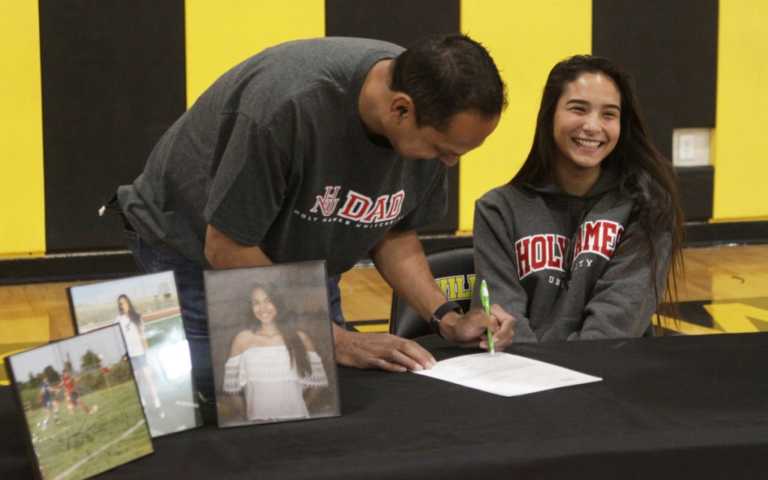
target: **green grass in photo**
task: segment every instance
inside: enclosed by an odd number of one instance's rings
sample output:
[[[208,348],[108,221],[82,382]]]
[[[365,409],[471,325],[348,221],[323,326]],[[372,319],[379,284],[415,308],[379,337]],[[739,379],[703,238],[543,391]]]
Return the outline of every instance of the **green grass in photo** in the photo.
[[[88,407],[97,411],[89,414],[78,407],[70,413],[65,402],[60,398],[58,404],[58,414],[51,417],[43,428],[43,422],[47,412],[39,407],[26,413],[33,437],[33,441],[44,478],[80,479],[88,477],[153,452],[145,423],[143,412],[133,383],[128,381],[84,395],[80,400]]]

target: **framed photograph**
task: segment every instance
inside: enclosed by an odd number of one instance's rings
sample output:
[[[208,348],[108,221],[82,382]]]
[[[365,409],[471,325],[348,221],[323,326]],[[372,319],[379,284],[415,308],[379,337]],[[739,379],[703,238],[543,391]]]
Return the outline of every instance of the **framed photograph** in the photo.
[[[170,271],[72,287],[68,291],[71,309],[77,332],[82,333],[108,325],[118,324],[124,336],[152,436],[156,437],[197,427],[203,423],[195,400],[189,347],[184,330],[174,275]]]
[[[24,415],[39,477],[46,479],[84,479],[152,453],[153,445],[120,328],[115,325],[6,357],[6,365],[15,393]]]
[[[219,427],[227,427],[338,416],[340,411],[337,377],[331,322],[329,316],[325,266],[324,262],[303,262],[256,268],[206,271],[205,280],[211,348]]]

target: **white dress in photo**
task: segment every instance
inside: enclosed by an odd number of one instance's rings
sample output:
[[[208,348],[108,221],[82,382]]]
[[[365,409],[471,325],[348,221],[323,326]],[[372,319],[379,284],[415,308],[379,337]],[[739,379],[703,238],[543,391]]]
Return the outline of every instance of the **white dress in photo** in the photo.
[[[254,346],[227,360],[223,387],[224,393],[233,394],[244,392],[248,421],[263,421],[308,418],[309,414],[303,396],[304,388],[327,386],[328,380],[321,360],[317,352],[308,352],[312,373],[306,377],[299,377],[295,367],[291,365],[289,351],[284,344],[274,346]]]
[[[127,348],[130,357],[136,357],[147,354],[141,334],[140,329],[134,322],[132,322],[128,315],[122,314],[117,317],[117,322],[120,326],[123,333]]]

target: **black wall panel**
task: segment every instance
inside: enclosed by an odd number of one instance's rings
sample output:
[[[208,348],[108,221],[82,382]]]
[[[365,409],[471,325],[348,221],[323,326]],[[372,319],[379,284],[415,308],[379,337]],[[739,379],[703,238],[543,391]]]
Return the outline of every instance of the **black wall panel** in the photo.
[[[681,168],[677,170],[681,202],[683,206],[686,221],[706,221],[711,218],[713,209],[714,171],[713,167],[709,166],[702,166],[700,167],[689,167]]]
[[[158,138],[185,109],[184,28],[184,0],[98,0],[39,0],[42,69],[43,121],[45,162],[46,230],[48,252],[84,250],[122,246],[120,227],[116,219],[98,219],[97,209],[112,193],[118,185],[131,182],[141,170],[148,154]]]
[[[672,159],[672,136],[674,128],[714,128],[715,122],[718,15],[718,0],[648,0],[641,2],[630,0],[593,0],[593,53],[611,58],[626,69],[634,77],[639,98],[654,141],[663,154]],[[688,220],[710,219],[712,212],[712,168],[703,172],[678,171],[681,176],[680,185],[684,211]]]
[[[460,4],[459,0],[326,0],[326,36],[347,36],[373,38],[392,42],[406,47],[420,38],[428,35],[460,33]],[[449,190],[449,203],[448,214],[444,220],[420,231],[420,233],[453,233],[458,227],[459,168],[455,167],[448,170]]]
[[[688,127],[715,127],[718,0],[648,0],[641,2],[630,0],[593,0],[593,53],[611,58],[628,70],[636,80],[637,91],[656,144],[664,154],[671,158],[672,129]]]

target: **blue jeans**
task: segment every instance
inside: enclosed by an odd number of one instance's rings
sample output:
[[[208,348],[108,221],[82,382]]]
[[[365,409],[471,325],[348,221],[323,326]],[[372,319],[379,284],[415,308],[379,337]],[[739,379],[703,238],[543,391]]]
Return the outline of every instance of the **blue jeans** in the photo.
[[[179,297],[180,306],[187,338],[189,343],[193,369],[193,376],[197,390],[207,402],[212,402],[215,390],[211,360],[203,270],[199,264],[181,255],[168,247],[151,245],[142,239],[133,231],[125,230],[128,245],[140,269],[147,273],[152,273],[170,270],[174,271]],[[330,319],[344,328],[345,322],[341,307],[341,296],[338,284],[341,276],[334,276],[327,279],[329,302]]]

